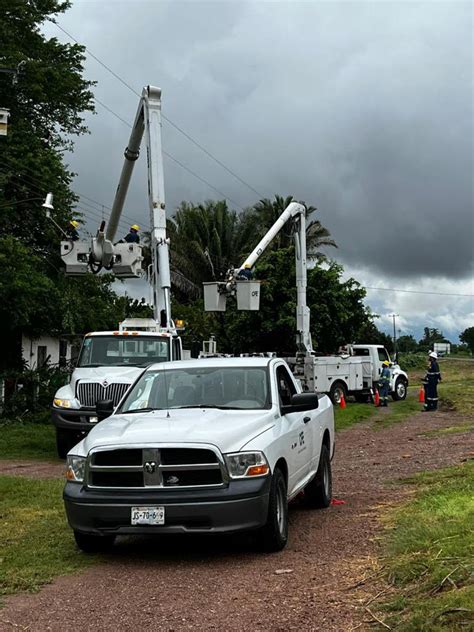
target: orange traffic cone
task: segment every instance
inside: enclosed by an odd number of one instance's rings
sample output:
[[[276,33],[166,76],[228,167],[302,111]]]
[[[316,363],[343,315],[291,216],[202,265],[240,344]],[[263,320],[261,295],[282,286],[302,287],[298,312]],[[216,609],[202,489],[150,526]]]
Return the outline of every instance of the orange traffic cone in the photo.
[[[344,394],[341,394],[340,401],[340,407],[341,409],[345,409],[346,408],[346,404]]]
[[[419,401],[420,403],[424,403],[425,401],[425,395],[424,388],[425,387],[421,386],[419,394]]]
[[[380,402],[380,398],[379,393],[377,389],[375,389],[374,400],[374,404],[376,407],[379,406]]]

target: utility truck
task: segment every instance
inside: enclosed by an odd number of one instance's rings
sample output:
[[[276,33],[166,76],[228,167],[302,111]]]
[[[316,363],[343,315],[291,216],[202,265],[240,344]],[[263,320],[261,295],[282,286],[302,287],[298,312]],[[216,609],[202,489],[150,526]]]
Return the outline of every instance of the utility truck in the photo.
[[[142,273],[142,245],[134,243],[114,243],[134,166],[139,156],[141,142],[145,135],[148,163],[148,192],[151,232],[151,265],[148,271],[148,277],[153,289],[154,319],[129,319],[120,324],[116,331],[91,332],[84,338],[77,365],[68,384],[59,389],[55,395],[52,408],[52,421],[56,428],[57,450],[61,458],[99,421],[94,407],[99,399],[111,399],[116,406],[129,388],[148,364],[182,359],[182,347],[177,328],[171,316],[171,288],[169,254],[169,241],[167,237],[161,137],[161,89],[147,85],[142,93],[127,147],[124,153],[125,158],[108,223],[102,222],[93,242],[65,240],[61,243],[61,254],[67,275],[78,275],[99,272],[103,269],[110,271],[120,278],[138,278]],[[48,211],[52,209],[52,195],[48,194],[44,207]]]
[[[310,327],[310,311],[306,302],[307,276],[306,249],[306,210],[303,204],[291,202],[240,267],[229,269],[225,281],[204,283],[205,311],[225,311],[228,297],[236,297],[237,309],[258,310],[260,298],[260,282],[251,279],[251,270],[272,240],[287,222],[292,222],[295,242],[297,300],[296,317],[296,354],[292,357],[285,358],[294,375],[302,383],[304,391],[328,393],[334,403],[338,403],[348,395],[354,395],[358,401],[367,401],[377,387],[383,361],[390,361],[389,355],[383,346],[358,344],[349,346],[343,354],[336,356],[317,356],[313,348]],[[407,390],[408,375],[393,363],[391,370],[391,390],[394,399],[405,399]]]
[[[309,381],[307,385],[309,389],[328,393],[334,404],[340,404],[342,398],[346,399],[348,395],[353,395],[358,402],[366,402],[371,399],[377,387],[384,361],[389,361],[391,375],[390,390],[394,400],[406,399],[408,382],[408,376],[397,364],[390,361],[390,357],[386,349],[380,345],[369,345],[357,344],[347,346],[344,352],[334,356],[314,356],[313,373],[314,382]]]
[[[196,360],[155,364],[146,370],[115,409],[112,400],[97,403],[97,416],[104,419],[68,454],[64,499],[67,516],[78,546],[86,552],[93,552],[111,546],[118,535],[181,533],[220,533],[254,530],[264,551],[277,551],[285,547],[288,536],[288,502],[303,491],[306,504],[311,508],[327,508],[332,500],[331,460],[334,455],[334,408],[326,395],[303,393],[284,360],[276,358],[206,358]]]

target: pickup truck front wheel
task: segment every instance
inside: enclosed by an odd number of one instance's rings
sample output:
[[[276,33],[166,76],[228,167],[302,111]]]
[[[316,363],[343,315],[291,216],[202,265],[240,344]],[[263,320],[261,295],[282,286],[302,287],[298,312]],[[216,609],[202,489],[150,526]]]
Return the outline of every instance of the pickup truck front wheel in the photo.
[[[267,522],[263,528],[259,531],[259,540],[260,548],[266,552],[274,552],[282,550],[287,545],[288,535],[288,511],[287,488],[285,477],[280,469],[276,468],[273,474],[270,488],[268,514]]]
[[[327,446],[323,444],[321,451],[319,463],[317,472],[315,476],[304,489],[304,495],[306,504],[312,508],[327,508],[330,504],[332,496],[332,477],[330,456]]]
[[[103,552],[109,550],[113,545],[115,540],[115,536],[105,536],[95,535],[74,531],[74,535],[77,546],[84,552],[89,554]]]

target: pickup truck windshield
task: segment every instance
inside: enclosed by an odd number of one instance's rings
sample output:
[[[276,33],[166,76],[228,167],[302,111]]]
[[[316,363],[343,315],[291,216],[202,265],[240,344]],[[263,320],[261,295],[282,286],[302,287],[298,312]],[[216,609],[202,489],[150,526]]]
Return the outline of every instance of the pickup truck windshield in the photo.
[[[232,409],[270,409],[270,394],[267,367],[250,368],[240,367],[196,367],[192,368],[150,371],[143,374],[128,395],[119,413],[135,412],[144,409],[215,408]]]
[[[126,365],[137,366],[145,366],[155,363],[169,361],[169,338],[158,336],[154,337],[150,336],[91,336],[85,338],[78,361],[78,367],[107,366],[122,366]]]

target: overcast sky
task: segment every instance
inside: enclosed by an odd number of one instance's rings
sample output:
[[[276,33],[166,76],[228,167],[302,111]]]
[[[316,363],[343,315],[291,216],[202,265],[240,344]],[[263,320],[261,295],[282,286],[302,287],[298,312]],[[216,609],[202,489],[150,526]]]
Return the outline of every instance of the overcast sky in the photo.
[[[262,2],[215,2],[76,0],[72,8],[57,22],[139,92],[145,84],[159,85],[163,91],[163,112],[262,195],[291,195],[318,207],[320,221],[329,228],[339,247],[333,254],[364,286],[463,295],[474,295],[473,124],[473,10],[471,2]],[[111,206],[129,133],[126,125],[97,103],[97,114],[86,118],[92,134],[78,140],[69,165],[78,173],[75,189],[93,199]],[[439,328],[456,343],[459,331],[474,324],[473,296],[450,296],[368,290],[368,305],[382,317],[377,324],[386,331],[392,326],[388,313],[398,313],[397,328],[418,338],[424,325]],[[258,195],[230,175],[167,123],[163,130],[164,149],[226,195],[233,209],[256,203]],[[132,122],[139,99],[91,57],[86,62],[86,78],[97,81],[95,96],[126,121]],[[183,199],[197,202],[223,197],[166,157],[165,180],[168,213]],[[129,219],[149,225],[143,156],[131,187],[123,230]],[[64,42],[70,39],[51,24],[44,30]],[[83,199],[83,208],[97,206]]]

